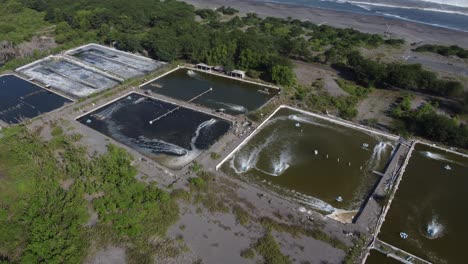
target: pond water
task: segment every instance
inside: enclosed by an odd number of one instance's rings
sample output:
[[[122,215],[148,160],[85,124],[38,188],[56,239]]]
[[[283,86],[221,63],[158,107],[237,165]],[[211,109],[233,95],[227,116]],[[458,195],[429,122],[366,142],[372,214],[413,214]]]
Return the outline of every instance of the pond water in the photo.
[[[300,201],[321,211],[329,213],[333,212],[337,209],[350,210],[357,210],[362,204],[379,177],[371,171],[383,171],[396,143],[388,139],[343,126],[289,109],[280,109],[255,136],[235,154],[231,160],[223,165],[223,170],[228,173],[265,183],[279,191],[285,191]]]
[[[264,90],[265,87],[201,72],[187,69],[179,69],[142,87],[144,89],[180,100],[187,101],[207,91],[212,87],[212,91],[207,93],[192,102],[215,110],[224,109],[227,113],[235,115],[246,114],[259,108],[266,103],[269,99],[273,97],[273,94],[266,94],[258,91]]]
[[[366,263],[364,264],[400,264],[402,263],[390,257],[388,257],[384,254],[376,250],[372,250],[371,249],[370,254],[366,260]]]
[[[8,124],[15,124],[27,119],[33,118],[42,114],[59,108],[68,103],[73,102],[59,95],[46,90],[32,83],[13,75],[5,75],[0,77],[0,120]]]
[[[468,209],[466,191],[468,184],[468,158],[449,153],[424,145],[417,145],[413,153],[383,226],[379,238],[384,241],[434,263],[465,263],[466,258],[463,252],[468,242],[468,220],[467,215]],[[400,232],[408,233],[408,238],[403,240],[400,236]]]
[[[229,122],[210,115],[151,98],[139,94],[133,93],[78,119],[78,121],[134,149],[169,168],[178,169],[188,164],[209,147],[228,131],[231,125]],[[160,117],[160,119],[149,122]]]

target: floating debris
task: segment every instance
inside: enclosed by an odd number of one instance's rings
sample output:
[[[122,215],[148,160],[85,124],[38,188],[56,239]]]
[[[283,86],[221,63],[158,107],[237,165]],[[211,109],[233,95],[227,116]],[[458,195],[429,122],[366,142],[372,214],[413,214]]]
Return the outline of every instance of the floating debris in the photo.
[[[452,170],[451,166],[449,165],[447,165],[443,168],[447,170]]]
[[[295,125],[296,127],[300,127],[301,126],[300,123],[296,123]]]
[[[92,123],[92,120],[91,119],[87,119],[86,122],[88,124]]]
[[[307,209],[303,207],[301,207],[297,210],[302,213],[306,213],[307,211]]]
[[[335,200],[338,202],[342,202],[343,200],[344,199],[340,196],[338,196]]]
[[[363,142],[362,147],[366,149],[369,147],[369,144],[365,143],[364,144]]]
[[[316,155],[318,155],[318,150],[315,150],[314,153]]]
[[[408,234],[404,232],[400,232],[400,237],[403,239],[407,239],[408,238]]]

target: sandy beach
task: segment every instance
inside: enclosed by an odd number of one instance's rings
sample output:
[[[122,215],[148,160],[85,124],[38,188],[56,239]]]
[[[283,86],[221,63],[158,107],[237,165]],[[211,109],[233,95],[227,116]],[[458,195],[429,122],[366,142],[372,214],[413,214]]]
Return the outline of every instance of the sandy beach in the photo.
[[[359,30],[363,32],[383,34],[389,24],[391,34],[395,37],[405,38],[409,43],[422,42],[450,45],[456,44],[463,47],[468,48],[468,33],[459,31],[431,26],[418,23],[383,17],[363,15],[337,11],[297,6],[272,3],[262,3],[250,0],[183,0],[186,2],[198,7],[205,8],[214,8],[222,6],[230,6],[236,8],[242,13],[256,13],[263,17],[269,16],[286,18],[290,17],[302,20],[308,20],[316,24],[325,23],[329,25],[342,28],[349,27]]]

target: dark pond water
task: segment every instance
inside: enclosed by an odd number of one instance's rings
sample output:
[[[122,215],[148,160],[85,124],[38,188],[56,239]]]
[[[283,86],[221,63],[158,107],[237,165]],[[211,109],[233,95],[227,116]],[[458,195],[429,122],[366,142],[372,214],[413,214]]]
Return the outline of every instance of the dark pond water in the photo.
[[[434,263],[466,263],[465,249],[468,244],[468,219],[467,215],[468,209],[467,197],[468,175],[468,159],[427,146],[417,144],[412,156],[382,228],[379,238],[384,241]],[[408,238],[403,240],[400,236],[400,232],[408,233]]]
[[[151,121],[178,107],[169,103],[149,98],[142,95],[134,93],[78,119],[78,121],[130,147],[170,168],[178,169],[189,163],[215,142],[230,129],[231,123],[204,113],[185,108],[180,108],[150,124]]]
[[[32,118],[61,107],[66,104],[72,102],[72,101],[42,88],[18,77],[13,75],[0,76],[0,120],[9,124],[14,124],[22,122],[23,120]]]
[[[209,92],[193,101],[193,102],[215,110],[224,109],[227,113],[235,115],[245,114],[257,109],[267,102],[274,94],[267,95],[258,91],[265,88],[262,86],[256,85],[217,76],[201,72],[184,69],[179,69],[143,87],[143,89],[148,89],[156,93],[175,98],[180,100],[187,101],[204,92],[212,88],[212,92]]]
[[[282,190],[291,191],[292,195],[308,205],[327,212],[333,212],[335,208],[347,210],[355,210],[359,208],[372,187],[378,178],[371,171],[375,170],[382,171],[386,164],[392,151],[394,142],[350,128],[342,126],[291,110],[281,109],[248,143],[237,152],[232,160],[223,166],[223,170],[229,173],[239,175],[248,179],[257,179],[261,182],[266,182]],[[362,146],[368,144],[367,148]]]
[[[402,263],[392,258],[388,257],[384,254],[376,250],[371,250],[369,255],[366,261],[366,264],[400,264]]]

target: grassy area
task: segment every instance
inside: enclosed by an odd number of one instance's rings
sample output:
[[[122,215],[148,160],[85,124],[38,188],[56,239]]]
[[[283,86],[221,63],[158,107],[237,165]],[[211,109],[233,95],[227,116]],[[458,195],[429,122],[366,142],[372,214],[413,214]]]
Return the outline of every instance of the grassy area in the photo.
[[[52,25],[44,20],[45,13],[36,11],[28,8],[23,7],[23,5],[13,0],[8,1],[3,1],[0,5],[0,41],[5,40],[11,41],[15,43],[20,43],[26,40],[28,40],[38,32]]]
[[[75,263],[82,262],[94,241],[101,245],[112,244],[128,248],[129,261],[140,263],[151,262],[155,246],[150,240],[156,238],[163,239],[168,228],[178,220],[178,206],[168,193],[161,190],[154,184],[147,185],[136,180],[136,169],[130,165],[132,160],[129,154],[122,149],[110,145],[106,154],[89,157],[85,149],[75,145],[75,141],[80,137],[67,137],[59,127],[52,128],[53,139],[48,143],[41,141],[38,135],[28,132],[24,127],[18,126],[2,130],[3,136],[0,140],[0,170],[3,175],[0,179],[0,258],[13,262],[36,263],[40,262],[55,263]],[[99,215],[99,221],[94,225],[86,225],[89,218],[87,206],[92,206]],[[66,186],[65,182],[71,182],[71,186]]]
[[[358,102],[366,97],[370,93],[371,89],[362,87],[351,82],[341,80],[337,80],[338,85],[350,95],[344,96],[337,96],[339,97],[332,96],[325,91],[323,87],[323,80],[319,79],[309,87],[301,86],[296,86],[291,95],[291,99],[303,105],[304,108],[322,112],[326,112],[326,111],[337,114],[344,119],[352,119],[357,116],[358,113],[356,107]]]
[[[344,243],[339,240],[335,238],[330,236],[321,230],[317,228],[309,228],[303,227],[296,225],[289,225],[284,223],[280,223],[272,219],[267,217],[259,218],[259,223],[268,231],[273,231],[289,233],[294,237],[301,235],[308,236],[313,238],[324,242],[329,244],[334,247],[346,251],[348,248]]]
[[[248,259],[253,259],[255,256],[255,251],[253,249],[250,248],[243,250],[240,255],[242,256],[241,257]]]
[[[251,217],[249,213],[240,206],[238,205],[234,205],[232,208],[232,212],[236,218],[236,221],[240,224],[244,226],[247,226],[249,223],[251,219]]]
[[[261,238],[257,242],[254,246],[255,251],[262,256],[265,264],[285,264],[292,263],[290,259],[281,252],[280,247],[269,231]]]

